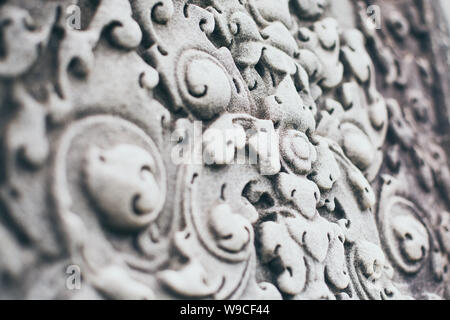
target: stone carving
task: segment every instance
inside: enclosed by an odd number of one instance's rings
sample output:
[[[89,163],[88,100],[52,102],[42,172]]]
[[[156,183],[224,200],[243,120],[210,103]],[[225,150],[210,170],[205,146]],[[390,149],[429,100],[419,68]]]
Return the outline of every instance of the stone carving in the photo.
[[[152,173],[156,169],[153,158],[142,149],[129,145],[120,145],[111,150],[102,150],[92,146],[85,158],[86,166],[85,171],[87,187],[94,201],[104,213],[109,224],[118,228],[131,229],[144,227],[154,221],[158,214],[165,199],[164,193],[160,189]]]
[[[434,33],[440,17],[434,6],[423,1],[339,1],[355,9],[355,21],[344,23],[336,13],[340,10],[338,2],[322,0],[192,0],[36,1],[32,3],[12,0],[0,4],[2,140],[0,187],[0,251],[0,275],[10,281],[0,284],[0,298],[177,299],[407,299],[450,298],[449,274],[450,174],[446,137],[448,133],[448,87],[434,61],[443,61],[444,48]],[[67,290],[65,269],[70,264],[81,268],[83,289]],[[65,9],[73,3],[80,6],[81,25],[78,31],[66,23]],[[383,14],[381,29],[371,28],[366,8],[374,2]]]

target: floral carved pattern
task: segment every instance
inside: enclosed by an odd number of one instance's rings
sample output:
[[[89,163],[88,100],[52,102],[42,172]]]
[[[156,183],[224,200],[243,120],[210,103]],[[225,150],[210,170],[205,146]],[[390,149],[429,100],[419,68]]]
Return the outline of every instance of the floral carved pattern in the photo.
[[[440,50],[445,47],[435,36],[437,11],[425,1],[229,0],[175,0],[25,1],[11,0],[0,3],[0,58],[1,106],[0,243],[0,275],[9,281],[0,284],[0,297],[118,299],[450,299],[450,197],[450,171],[448,161],[448,123],[446,86],[434,60],[443,61]],[[72,292],[64,289],[67,265],[78,265],[83,273],[84,289]],[[66,24],[66,7],[76,4],[82,12],[80,29]],[[377,4],[383,14],[380,29],[373,28],[366,7]],[[354,13],[351,23],[339,16],[339,3]],[[25,271],[38,282],[20,277]],[[242,155],[254,158],[240,163]]]

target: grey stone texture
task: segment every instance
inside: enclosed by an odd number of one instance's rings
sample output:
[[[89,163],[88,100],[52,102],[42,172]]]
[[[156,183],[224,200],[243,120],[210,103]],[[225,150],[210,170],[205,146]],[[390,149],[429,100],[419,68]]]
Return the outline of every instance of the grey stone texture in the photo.
[[[438,1],[414,0],[56,0],[0,0],[0,299],[450,299],[450,258],[449,79],[448,25]]]

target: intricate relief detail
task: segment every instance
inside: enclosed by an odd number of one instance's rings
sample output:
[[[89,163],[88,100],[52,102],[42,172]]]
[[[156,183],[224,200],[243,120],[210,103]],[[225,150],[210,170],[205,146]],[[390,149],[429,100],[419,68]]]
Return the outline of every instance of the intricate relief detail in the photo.
[[[448,260],[446,257],[447,253],[445,241],[446,227],[446,218],[448,214],[444,212],[440,218],[436,221],[436,217],[420,208],[418,202],[417,195],[411,193],[396,179],[390,176],[383,176],[383,184],[381,192],[380,204],[377,217],[379,222],[381,239],[386,243],[387,253],[397,268],[406,274],[417,276],[419,273],[426,274],[432,279],[435,284],[447,279]],[[437,223],[436,227],[432,226]]]
[[[85,170],[87,188],[95,203],[103,212],[108,224],[116,228],[127,230],[139,229],[147,226],[157,218],[165,199],[165,186],[160,186],[161,182],[165,184],[165,175],[161,175],[159,185],[153,173],[156,169],[156,164],[152,156],[142,149],[131,145],[119,145],[109,150],[103,150],[94,146],[90,148],[85,158],[86,165]]]
[[[327,286],[327,282],[340,291],[348,287],[349,279],[344,253],[344,236],[338,225],[330,223],[318,215],[308,220],[301,216],[284,217],[281,212],[276,217],[276,221],[263,222],[260,226],[260,237],[262,246],[261,253],[263,261],[271,265],[277,275],[277,284],[280,290],[294,299],[336,299],[332,292]]]
[[[212,33],[215,25],[213,15],[209,12],[185,1],[162,1],[143,1],[137,0],[132,2],[133,8],[138,21],[143,29],[147,31],[145,44],[151,45],[143,49],[144,59],[148,61],[159,71],[162,83],[170,97],[171,109],[176,112],[181,109],[199,119],[210,120],[227,111],[238,111],[251,113],[253,108],[246,94],[246,90],[240,75],[231,59],[230,52],[224,48],[218,49],[207,39],[207,35]],[[186,34],[186,30],[191,30],[190,34]]]
[[[399,299],[407,299],[407,297],[402,296],[398,289],[392,284],[393,270],[382,251],[378,246],[366,241],[361,241],[356,243],[350,255],[351,268],[351,275],[357,291],[361,298],[378,300]]]
[[[427,229],[420,220],[424,220],[415,205],[406,199],[397,196],[390,190],[395,189],[394,183],[398,183],[387,176],[387,180],[383,188],[381,197],[384,201],[380,205],[379,213],[378,217],[382,231],[382,237],[388,243],[387,247],[396,265],[403,271],[409,273],[416,273],[422,267],[424,262],[428,257],[430,250],[430,241]]]
[[[365,1],[355,1],[357,26],[344,27],[333,13],[337,2],[322,0],[125,0],[79,1],[85,14],[81,31],[65,25],[64,7],[73,1],[38,1],[43,7],[10,0],[0,5],[0,47],[2,158],[3,169],[0,175],[0,254],[10,258],[0,262],[0,270],[18,284],[27,265],[37,274],[45,269],[42,283],[17,286],[11,296],[35,298],[45,291],[53,298],[99,298],[138,299],[165,298],[237,299],[241,298],[298,299],[393,299],[450,297],[448,264],[450,253],[449,235],[450,171],[444,145],[441,104],[434,54],[423,48],[433,48],[429,6],[421,0],[405,9],[405,2],[384,1],[381,5],[386,16],[379,31],[369,27]],[[70,262],[82,266],[85,289],[71,296],[50,280]],[[194,156],[189,163],[175,163],[173,156],[188,143]],[[50,260],[56,264],[50,271],[43,264]],[[198,130],[192,126],[196,120],[204,121]]]
[[[153,297],[152,290],[144,285],[136,283],[131,274],[136,271],[137,264],[152,266],[133,251],[129,238],[137,240],[144,235],[154,233],[156,220],[165,200],[166,186],[166,172],[155,144],[141,130],[125,121],[106,116],[97,116],[73,123],[61,140],[59,150],[56,156],[55,181],[54,193],[55,201],[73,256],[89,273],[87,277],[99,291],[108,296],[127,298],[136,298],[146,292],[145,298]],[[119,134],[124,143],[111,147],[110,144]],[[114,237],[113,229],[126,233],[121,238]],[[121,281],[115,285],[111,278],[120,275]],[[95,207],[101,211],[101,215],[95,215]],[[128,152],[124,157],[123,148]]]

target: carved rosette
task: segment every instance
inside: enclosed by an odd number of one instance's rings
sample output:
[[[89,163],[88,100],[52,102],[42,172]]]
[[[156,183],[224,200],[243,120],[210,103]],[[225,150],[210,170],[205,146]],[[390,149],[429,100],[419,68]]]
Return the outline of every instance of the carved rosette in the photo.
[[[12,0],[0,4],[1,38],[2,150],[0,184],[0,254],[9,258],[0,261],[0,273],[11,281],[0,285],[0,297],[150,299],[396,299],[449,297],[450,212],[449,205],[450,174],[444,137],[449,126],[439,118],[448,99],[445,84],[435,85],[441,75],[431,62],[440,57],[437,47],[432,17],[437,14],[426,1],[226,0],[190,0],[38,1],[28,4]],[[65,290],[66,266],[75,264],[81,269],[84,287],[76,292]],[[81,29],[74,29],[67,24],[65,13],[71,3],[82,7]],[[383,15],[381,29],[374,29],[366,13],[369,5],[377,5]],[[346,24],[338,15],[342,3],[353,9],[355,21]],[[19,276],[29,271],[29,278]]]

